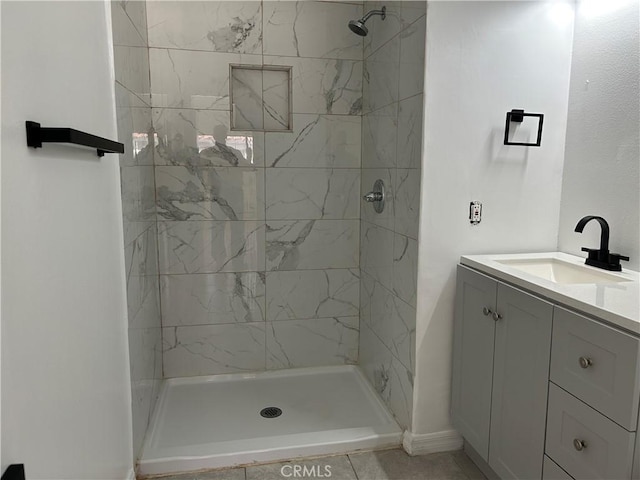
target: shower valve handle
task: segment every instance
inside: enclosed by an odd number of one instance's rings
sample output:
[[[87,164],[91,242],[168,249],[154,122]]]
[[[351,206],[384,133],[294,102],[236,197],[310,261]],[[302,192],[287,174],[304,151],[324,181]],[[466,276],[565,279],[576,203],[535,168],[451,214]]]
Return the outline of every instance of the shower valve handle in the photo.
[[[381,192],[377,192],[373,191],[364,195],[363,198],[366,202],[371,202],[382,201],[384,198],[384,194]]]

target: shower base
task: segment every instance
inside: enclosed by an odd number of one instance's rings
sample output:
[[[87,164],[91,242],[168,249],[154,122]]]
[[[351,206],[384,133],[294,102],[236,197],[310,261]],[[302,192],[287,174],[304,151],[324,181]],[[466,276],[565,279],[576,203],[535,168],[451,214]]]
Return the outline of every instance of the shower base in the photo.
[[[359,369],[354,366],[337,366],[293,369],[249,374],[235,374],[169,379],[164,382],[147,434],[138,471],[142,475],[184,472],[202,469],[235,466],[310,456],[342,453],[356,450],[383,448],[400,445],[402,431]],[[275,407],[283,412],[277,417],[277,409],[264,412],[269,418],[261,416],[260,411],[268,407]]]

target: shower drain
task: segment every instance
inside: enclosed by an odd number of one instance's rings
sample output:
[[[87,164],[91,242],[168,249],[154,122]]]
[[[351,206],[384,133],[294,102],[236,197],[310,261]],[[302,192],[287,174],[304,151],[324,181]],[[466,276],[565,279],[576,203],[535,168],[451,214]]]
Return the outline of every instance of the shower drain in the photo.
[[[282,410],[280,408],[276,407],[266,407],[260,411],[260,415],[265,418],[274,418],[278,417],[282,414]]]

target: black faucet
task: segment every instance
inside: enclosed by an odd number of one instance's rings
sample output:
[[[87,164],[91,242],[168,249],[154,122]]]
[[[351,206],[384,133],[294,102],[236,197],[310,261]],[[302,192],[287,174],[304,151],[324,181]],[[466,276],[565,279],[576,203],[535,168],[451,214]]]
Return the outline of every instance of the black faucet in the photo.
[[[599,216],[584,216],[578,223],[575,228],[575,232],[582,233],[586,224],[592,220],[597,220],[601,227],[600,249],[592,249],[584,247],[581,248],[582,251],[588,252],[588,257],[585,262],[585,264],[599,268],[612,271],[622,271],[620,260],[629,261],[629,257],[614,253],[610,253],[608,248],[610,231],[609,226],[606,220]]]

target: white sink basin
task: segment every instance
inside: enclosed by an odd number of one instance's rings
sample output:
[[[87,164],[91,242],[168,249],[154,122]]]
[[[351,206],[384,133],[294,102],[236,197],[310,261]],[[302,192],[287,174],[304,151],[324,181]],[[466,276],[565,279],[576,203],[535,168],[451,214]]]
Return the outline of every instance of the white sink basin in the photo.
[[[546,280],[560,284],[591,284],[614,283],[624,282],[630,280],[612,273],[608,273],[586,265],[579,265],[554,258],[536,258],[534,259],[511,259],[495,260],[500,264],[523,271],[528,274],[536,276]]]

